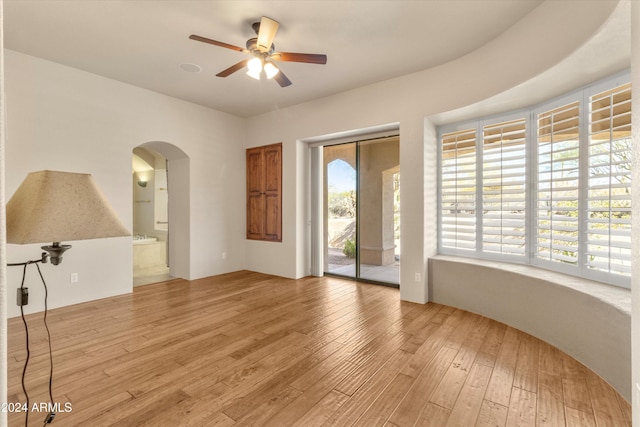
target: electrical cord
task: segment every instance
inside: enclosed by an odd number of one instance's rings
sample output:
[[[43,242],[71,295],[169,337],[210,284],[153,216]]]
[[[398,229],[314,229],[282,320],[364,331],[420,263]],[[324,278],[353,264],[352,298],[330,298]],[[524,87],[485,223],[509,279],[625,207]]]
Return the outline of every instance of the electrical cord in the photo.
[[[30,358],[29,335],[28,325],[24,314],[23,304],[20,307],[21,316],[24,326],[25,330],[26,342],[26,357],[22,373],[21,381],[23,393],[25,394],[26,401],[25,422],[25,427],[28,426],[29,411],[30,401],[28,393],[26,389],[25,380],[26,372]],[[26,274],[26,270],[28,263],[24,263],[23,268],[23,272],[21,284],[21,292],[23,291]]]
[[[44,313],[43,320],[47,335],[48,339],[50,366],[49,389],[49,394],[51,406],[50,411],[55,407],[52,393],[53,373],[53,359],[50,330],[47,323],[48,303],[48,288],[45,280],[38,264],[39,263],[35,263],[37,269],[39,274],[45,291],[44,304]],[[51,423],[56,413],[50,412],[45,419],[43,426],[44,425]]]
[[[37,260],[33,260],[21,263],[8,263],[7,266],[23,266],[23,271],[20,289],[23,293],[27,266],[31,264],[35,264],[43,284],[45,290],[44,307],[44,323],[48,338],[50,365],[49,394],[51,405],[51,411],[55,407],[52,393],[53,373],[53,360],[50,331],[47,324],[48,302],[48,289],[45,280],[39,267],[38,263],[43,263],[47,261],[46,253],[43,253],[41,259]],[[23,304],[20,306],[21,317],[25,328],[26,344],[26,357],[22,372],[21,383],[23,392],[26,400],[25,423],[25,427],[28,426],[30,403],[30,398],[27,391],[25,383],[26,373],[30,358],[29,334],[28,325],[24,312]],[[43,426],[45,426],[53,421],[56,414],[50,411],[45,418]]]

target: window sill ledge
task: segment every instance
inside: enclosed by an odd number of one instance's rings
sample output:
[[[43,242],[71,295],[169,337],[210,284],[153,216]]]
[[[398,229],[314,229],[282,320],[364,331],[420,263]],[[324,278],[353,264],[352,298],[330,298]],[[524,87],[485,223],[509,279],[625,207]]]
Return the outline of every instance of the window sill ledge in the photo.
[[[608,304],[631,317],[631,291],[621,287],[607,284],[544,269],[529,265],[516,264],[494,261],[446,255],[437,255],[430,258],[432,259],[474,265],[517,274],[541,281],[547,282],[554,285],[571,289],[581,293],[589,295],[603,302]]]

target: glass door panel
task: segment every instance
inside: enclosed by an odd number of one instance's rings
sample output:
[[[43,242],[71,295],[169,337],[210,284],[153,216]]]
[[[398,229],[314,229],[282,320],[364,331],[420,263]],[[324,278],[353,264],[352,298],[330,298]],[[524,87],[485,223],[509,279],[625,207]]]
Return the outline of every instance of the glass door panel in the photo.
[[[356,143],[351,143],[342,145],[328,146],[323,148],[324,169],[325,231],[325,272],[348,277],[356,277],[356,186]]]
[[[399,284],[399,224],[399,141],[397,137],[359,142],[358,180],[359,188],[358,194],[359,214],[358,230],[359,254],[359,278],[382,283]]]

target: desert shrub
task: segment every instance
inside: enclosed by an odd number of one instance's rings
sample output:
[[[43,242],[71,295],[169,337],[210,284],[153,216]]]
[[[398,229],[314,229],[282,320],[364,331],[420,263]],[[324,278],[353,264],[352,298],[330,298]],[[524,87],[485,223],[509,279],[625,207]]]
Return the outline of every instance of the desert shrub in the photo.
[[[356,246],[354,241],[350,239],[347,239],[344,244],[343,253],[349,258],[355,258],[356,254]]]

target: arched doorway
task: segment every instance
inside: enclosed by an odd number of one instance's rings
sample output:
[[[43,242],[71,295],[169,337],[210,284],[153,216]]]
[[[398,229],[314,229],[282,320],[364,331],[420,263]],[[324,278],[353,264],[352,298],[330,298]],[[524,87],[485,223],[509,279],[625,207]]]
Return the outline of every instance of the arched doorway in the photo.
[[[160,141],[153,141],[136,146],[133,151],[133,159],[144,167],[145,162],[151,170],[146,173],[137,171],[134,165],[132,184],[134,188],[133,194],[134,256],[134,285],[146,284],[178,277],[188,279],[190,275],[190,182],[189,159],[186,153],[173,144]],[[148,270],[136,275],[136,268]]]

